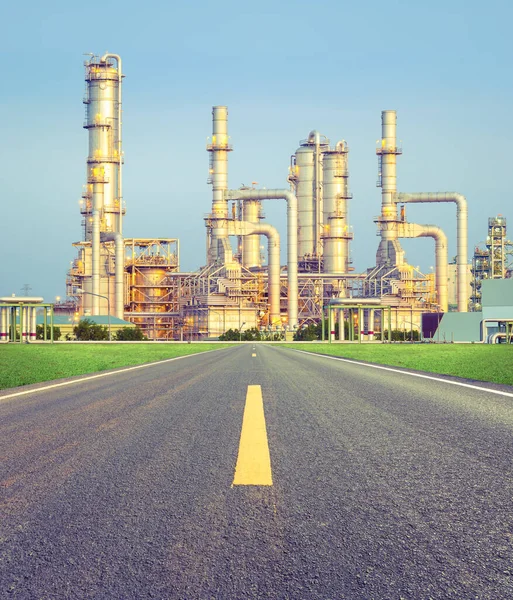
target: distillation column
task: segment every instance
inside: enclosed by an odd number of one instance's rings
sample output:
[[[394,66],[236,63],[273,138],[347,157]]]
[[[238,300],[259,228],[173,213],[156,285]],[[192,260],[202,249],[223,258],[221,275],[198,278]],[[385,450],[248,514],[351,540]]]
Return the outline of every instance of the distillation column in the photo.
[[[397,238],[397,225],[398,221],[397,208],[393,198],[397,190],[396,164],[398,155],[402,154],[402,150],[397,147],[396,134],[396,111],[392,110],[382,111],[382,137],[379,146],[376,150],[380,166],[377,185],[382,188],[382,204],[381,215],[378,221],[380,229],[381,240],[376,255],[376,266],[397,266],[402,264],[404,260],[404,252]]]
[[[229,244],[226,220],[228,219],[228,204],[223,195],[228,186],[228,153],[233,149],[229,143],[228,130],[228,110],[226,106],[214,106],[212,111],[213,119],[213,131],[211,143],[207,144],[207,150],[210,154],[209,181],[212,185],[213,194],[212,201],[212,212],[206,224],[210,229],[207,245],[207,259],[209,265],[218,261],[225,263],[231,261],[231,252]]]
[[[347,145],[343,141],[338,143],[334,150],[325,151],[323,155],[323,232],[322,237],[324,241],[323,255],[324,259],[323,267],[324,273],[343,274],[348,273],[349,253],[349,240],[353,239],[348,227],[347,212],[347,201],[351,196],[348,190]]]
[[[109,278],[107,253],[103,250],[100,241],[100,233],[121,233],[123,213],[121,183],[122,153],[121,146],[121,83],[122,79],[121,60],[119,56],[107,54],[101,58],[93,57],[85,63],[86,75],[86,92],[84,100],[86,107],[86,119],[84,127],[89,133],[89,154],[87,160],[87,185],[82,212],[85,217],[84,241],[91,243],[91,281],[84,280],[83,287],[87,293],[83,299],[83,308],[96,315],[107,312],[107,303],[101,302],[98,295],[109,295]],[[124,269],[124,264],[116,265],[116,269]],[[117,66],[113,65],[112,59],[116,60]]]
[[[309,133],[308,139],[300,142],[300,146],[296,151],[292,159],[291,174],[289,179],[293,185],[298,201],[298,258],[304,269],[317,271],[322,253],[320,240],[321,234],[322,212],[323,208],[322,163],[323,154],[329,147],[329,140],[318,132],[314,130]]]

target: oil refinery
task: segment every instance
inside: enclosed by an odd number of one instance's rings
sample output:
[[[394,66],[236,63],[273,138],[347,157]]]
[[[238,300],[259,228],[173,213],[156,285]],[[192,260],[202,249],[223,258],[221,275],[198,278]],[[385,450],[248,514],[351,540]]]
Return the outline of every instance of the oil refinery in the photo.
[[[481,255],[474,255],[472,298],[468,278],[467,201],[461,192],[402,192],[397,189],[397,159],[403,152],[397,142],[397,118],[395,110],[384,110],[381,115],[381,136],[377,144],[378,170],[377,186],[381,188],[381,212],[375,219],[379,237],[375,264],[360,274],[352,269],[350,245],[354,235],[350,223],[349,143],[342,139],[333,143],[317,130],[310,131],[291,157],[282,189],[231,188],[229,184],[229,155],[234,149],[229,135],[227,106],[212,107],[212,132],[206,147],[208,155],[208,182],[212,190],[211,210],[196,217],[204,218],[206,229],[206,263],[195,272],[180,272],[178,238],[124,238],[122,103],[123,70],[120,55],[91,56],[85,63],[85,123],[89,141],[84,192],[81,201],[82,239],[74,244],[77,254],[67,275],[67,306],[73,306],[79,317],[111,314],[139,326],[150,340],[197,340],[215,338],[229,329],[257,328],[263,331],[279,331],[289,340],[296,329],[320,321],[329,302],[367,302],[357,329],[370,336],[384,327],[369,301],[392,308],[393,327],[400,328],[406,323],[420,328],[421,313],[446,313],[449,309],[447,236],[456,236],[456,308],[460,313],[479,306],[479,287],[475,280],[486,276]],[[408,222],[406,208],[409,203],[454,203],[457,220],[457,231],[443,231],[438,225]],[[434,238],[435,272],[424,274],[408,263],[400,239],[427,237]],[[263,223],[263,205],[270,201],[279,201],[287,215],[286,240],[271,223]],[[503,261],[508,251],[504,221],[500,234]],[[492,233],[487,256],[498,254]],[[507,269],[494,264],[489,268],[505,277]],[[267,260],[262,256],[261,237],[267,240]],[[280,246],[286,247],[286,265],[280,263]]]

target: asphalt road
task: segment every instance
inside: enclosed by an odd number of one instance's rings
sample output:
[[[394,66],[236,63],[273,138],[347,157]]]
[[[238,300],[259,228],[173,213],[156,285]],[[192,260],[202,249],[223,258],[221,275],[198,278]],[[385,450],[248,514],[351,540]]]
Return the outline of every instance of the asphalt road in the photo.
[[[1,507],[0,554],[0,597],[26,599],[143,599],[395,599],[513,599],[513,398],[294,352],[286,349],[249,344],[15,398],[0,400]],[[264,406],[273,485],[232,485],[248,385],[260,386]]]

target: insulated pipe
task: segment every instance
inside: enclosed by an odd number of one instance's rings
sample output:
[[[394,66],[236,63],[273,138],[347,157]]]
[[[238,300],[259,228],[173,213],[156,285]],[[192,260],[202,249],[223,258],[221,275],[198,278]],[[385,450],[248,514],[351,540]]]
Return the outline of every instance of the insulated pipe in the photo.
[[[36,320],[36,308],[34,307],[30,307],[29,312],[30,317],[29,322],[30,326],[29,327],[29,337],[30,341],[35,341],[36,339],[36,329],[37,325]]]
[[[321,164],[321,154],[320,150],[321,134],[316,130],[309,132],[308,141],[314,144],[315,148],[314,157],[314,171],[315,175],[314,186],[313,206],[314,212],[314,252],[315,256],[320,256],[320,228],[322,209],[322,187]]]
[[[261,267],[260,252],[260,239],[258,235],[248,235],[242,237],[242,263],[245,268]],[[242,221],[251,223],[258,225],[260,217],[260,213],[261,203],[256,200],[247,200],[243,202],[242,211]]]
[[[28,317],[27,310],[28,312],[28,307],[21,305],[20,308],[20,341],[27,341]]]
[[[226,200],[267,200],[284,199],[287,203],[287,265],[288,287],[288,323],[290,328],[297,327],[298,321],[298,285],[297,262],[297,248],[298,244],[297,237],[298,220],[297,213],[297,198],[290,190],[278,189],[259,190],[251,189],[249,190],[227,190],[224,195]]]
[[[455,203],[457,207],[457,303],[459,312],[468,312],[468,306],[467,274],[468,264],[468,217],[467,202],[465,196],[455,192],[444,192],[440,193],[396,193],[393,200],[397,203]]]
[[[230,221],[228,225],[229,234],[240,236],[263,235],[268,238],[268,270],[269,274],[268,281],[268,295],[270,314],[270,325],[281,324],[280,311],[280,242],[278,230],[269,224],[258,224],[242,221]]]
[[[9,309],[5,307],[0,307],[0,342],[8,342],[8,313]]]
[[[435,259],[436,263],[435,282],[438,303],[442,312],[447,312],[448,308],[447,282],[448,278],[448,258],[447,237],[441,228],[433,225],[422,225],[411,223],[400,223],[398,227],[398,237],[405,238],[431,237],[435,239]]]
[[[123,202],[122,179],[122,166],[123,162],[122,153],[122,76],[123,78],[122,69],[122,63],[120,55],[107,53],[103,55],[100,60],[104,64],[108,58],[112,58],[116,60],[117,64],[118,78],[118,153],[119,162],[118,169],[118,188],[117,193],[119,205],[119,225],[118,230],[121,235],[122,231]]]
[[[120,319],[124,319],[124,265],[125,257],[123,236],[119,233],[102,233],[100,237],[102,242],[109,242],[114,241],[115,245],[115,316]]]

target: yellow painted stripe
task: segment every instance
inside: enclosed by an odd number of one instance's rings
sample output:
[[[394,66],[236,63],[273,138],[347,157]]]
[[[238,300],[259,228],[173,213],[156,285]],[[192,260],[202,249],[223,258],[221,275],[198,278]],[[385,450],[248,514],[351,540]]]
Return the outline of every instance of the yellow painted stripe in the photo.
[[[247,392],[238,456],[233,483],[232,485],[252,485],[269,486],[273,485],[272,478],[270,456],[266,428],[261,387],[257,385],[249,385]]]
[[[256,357],[256,353],[252,353],[252,357]]]

